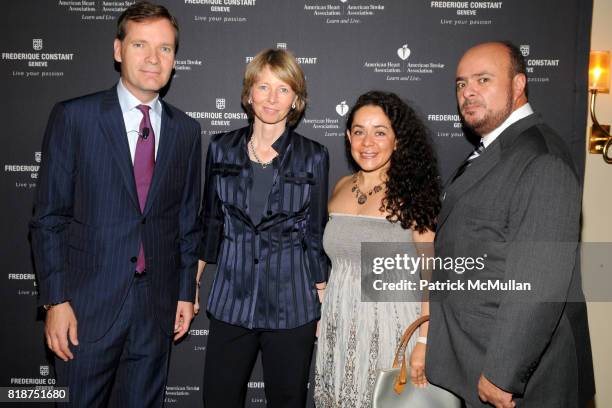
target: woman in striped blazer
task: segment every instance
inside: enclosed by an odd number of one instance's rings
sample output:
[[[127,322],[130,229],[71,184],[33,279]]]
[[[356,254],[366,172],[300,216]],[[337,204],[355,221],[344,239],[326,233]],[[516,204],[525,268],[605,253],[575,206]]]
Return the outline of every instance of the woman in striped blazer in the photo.
[[[249,126],[213,137],[210,142],[206,162],[206,178],[201,216],[204,228],[201,249],[198,283],[206,263],[217,263],[217,269],[207,306],[210,325],[204,379],[204,401],[206,407],[243,407],[247,385],[257,355],[261,349],[267,402],[269,407],[296,407],[305,405],[309,372],[317,324],[320,317],[320,300],[317,292],[325,287],[328,274],[328,260],[322,249],[322,236],[327,219],[328,171],[328,153],[324,146],[293,131],[306,107],[306,91],[304,75],[294,56],[284,50],[264,50],[247,65],[243,84],[242,103],[250,118]]]

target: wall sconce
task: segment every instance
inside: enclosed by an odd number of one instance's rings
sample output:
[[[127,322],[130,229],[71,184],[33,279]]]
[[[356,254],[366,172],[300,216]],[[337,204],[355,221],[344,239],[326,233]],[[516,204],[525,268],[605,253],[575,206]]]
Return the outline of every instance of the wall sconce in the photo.
[[[595,154],[602,154],[603,158],[606,163],[612,163],[612,138],[610,134],[610,125],[601,125],[598,121],[595,113],[596,95],[599,93],[609,93],[610,87],[610,51],[590,51],[589,72],[590,111],[590,115],[593,123],[589,140],[589,152]]]

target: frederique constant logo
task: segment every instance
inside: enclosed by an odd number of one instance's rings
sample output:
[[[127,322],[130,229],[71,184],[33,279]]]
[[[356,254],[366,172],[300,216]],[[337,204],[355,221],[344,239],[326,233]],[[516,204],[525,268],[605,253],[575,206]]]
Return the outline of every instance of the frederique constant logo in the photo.
[[[75,54],[64,52],[51,52],[47,49],[43,53],[44,43],[43,38],[31,38],[32,49],[10,50],[0,52],[0,60],[12,64],[11,76],[28,78],[35,77],[57,77],[63,77],[65,72],[57,70],[48,70],[47,68],[54,68],[59,63],[69,63],[74,60]],[[36,70],[32,68],[40,68],[40,70]]]
[[[402,47],[398,48],[397,53],[401,60],[402,59],[404,61],[408,59],[411,53],[411,50],[409,49],[407,44],[404,44]]]
[[[348,112],[349,108],[346,102],[347,101],[341,101],[335,108],[338,115],[343,116]]]
[[[49,366],[47,365],[41,365],[39,368],[40,375],[43,376],[48,376],[50,371],[49,370]]]
[[[32,39],[33,49],[36,51],[41,51],[43,48],[43,39],[38,38],[36,39]]]
[[[41,161],[42,155],[40,151],[36,151],[35,153],[34,151],[34,158],[36,163],[40,163]]]
[[[276,44],[276,48],[279,49],[287,49],[287,43],[285,42],[279,42]]]
[[[205,119],[209,121],[203,123],[203,134],[215,134],[224,130],[219,127],[223,127],[228,129],[232,127],[232,122],[235,120],[247,120],[248,118],[246,112],[239,112],[227,111],[226,108],[228,107],[227,102],[225,97],[217,97],[215,100],[215,105],[216,110],[206,111],[186,111],[187,115],[195,119]],[[214,127],[211,129],[205,129],[206,124]],[[231,107],[231,100],[230,102],[230,109]]]
[[[559,67],[560,62],[560,58],[544,58],[540,57],[538,50],[535,50],[536,56],[535,58],[531,57],[531,52],[530,45],[526,44],[523,44],[519,46],[520,53],[525,57],[526,67],[526,71],[529,77],[528,80],[531,83],[535,82],[546,83],[551,81],[550,75],[551,69],[555,69]]]
[[[524,58],[525,57],[529,56],[530,52],[530,45],[526,44],[528,45],[520,45],[519,49]]]

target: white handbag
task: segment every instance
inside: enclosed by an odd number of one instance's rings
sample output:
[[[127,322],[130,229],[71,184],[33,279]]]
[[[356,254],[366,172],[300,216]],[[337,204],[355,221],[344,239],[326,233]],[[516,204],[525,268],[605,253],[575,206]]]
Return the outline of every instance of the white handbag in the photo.
[[[415,331],[421,324],[429,320],[429,316],[423,316],[415,321],[406,329],[396,352],[392,368],[380,370],[373,391],[372,408],[461,408],[460,399],[445,389],[429,384],[423,388],[416,387],[408,380],[406,358],[405,354],[408,342]]]

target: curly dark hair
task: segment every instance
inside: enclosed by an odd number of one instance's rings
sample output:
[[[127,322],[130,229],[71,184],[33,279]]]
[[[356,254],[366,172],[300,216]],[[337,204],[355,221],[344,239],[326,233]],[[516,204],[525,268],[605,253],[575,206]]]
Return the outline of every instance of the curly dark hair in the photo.
[[[435,230],[436,218],[440,209],[440,178],[438,173],[436,156],[429,138],[428,130],[413,108],[395,94],[381,91],[369,91],[359,97],[350,112],[347,119],[346,128],[350,131],[356,111],[365,106],[379,106],[389,119],[396,137],[397,147],[391,157],[390,166],[388,170],[385,195],[380,210],[390,213],[386,218],[393,223],[399,221],[404,229],[412,228],[423,233],[426,229]],[[349,162],[355,171],[359,171],[359,167],[352,157],[349,142],[347,137],[346,142],[346,151]]]

